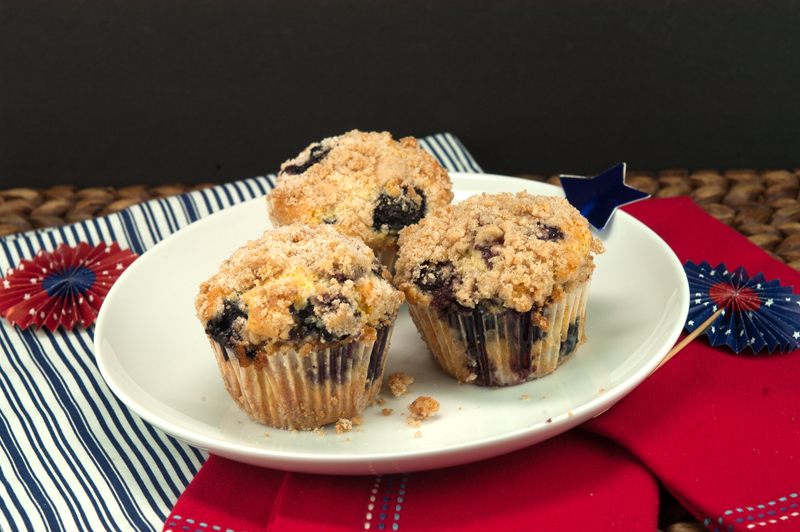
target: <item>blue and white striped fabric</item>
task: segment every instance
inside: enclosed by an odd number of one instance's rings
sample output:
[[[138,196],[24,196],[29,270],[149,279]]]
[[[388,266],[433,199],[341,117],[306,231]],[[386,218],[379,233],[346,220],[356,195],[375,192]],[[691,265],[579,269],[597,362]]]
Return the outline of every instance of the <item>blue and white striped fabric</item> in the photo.
[[[0,515],[0,532],[22,530],[159,531],[173,505],[207,458],[206,453],[175,440],[138,418],[108,390],[97,368],[93,352],[93,330],[76,327],[73,331],[19,330],[0,317]],[[236,204],[266,194],[274,176],[263,176],[138,205],[113,215],[67,226],[0,238],[0,276],[24,258],[31,259],[39,249],[52,250],[59,244],[115,242],[140,254],[173,233],[199,219]],[[422,138],[419,143],[450,171],[481,172],[479,167],[457,138],[448,133]]]

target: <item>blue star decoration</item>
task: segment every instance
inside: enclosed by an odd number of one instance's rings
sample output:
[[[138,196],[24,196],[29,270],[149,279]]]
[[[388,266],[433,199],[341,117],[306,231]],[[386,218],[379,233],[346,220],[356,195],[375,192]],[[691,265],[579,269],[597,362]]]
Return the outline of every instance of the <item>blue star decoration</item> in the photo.
[[[684,265],[690,292],[690,305],[686,325],[687,330],[691,332],[697,329],[721,308],[722,312],[706,330],[712,346],[727,344],[738,354],[748,346],[756,353],[766,346],[770,353],[777,349],[782,352],[792,351],[800,348],[800,296],[793,293],[793,288],[781,286],[779,280],[766,281],[762,272],[750,277],[742,266],[730,272],[724,263],[713,267],[707,262],[696,264],[688,260]]]
[[[559,177],[567,199],[597,230],[603,230],[610,220],[617,208],[649,197],[649,194],[638,190],[625,184],[626,163],[621,163],[591,178],[576,176],[563,175]]]

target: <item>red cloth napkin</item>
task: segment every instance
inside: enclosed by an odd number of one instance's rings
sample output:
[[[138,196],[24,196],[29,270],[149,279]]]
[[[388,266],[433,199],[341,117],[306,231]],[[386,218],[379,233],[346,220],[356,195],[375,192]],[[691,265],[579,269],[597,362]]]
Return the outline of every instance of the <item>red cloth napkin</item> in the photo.
[[[615,440],[638,456],[685,508],[712,530],[747,530],[766,526],[781,530],[800,530],[800,352],[768,354],[765,350],[754,356],[748,347],[738,355],[724,345],[713,349],[705,335],[691,343],[647,380],[605,414],[582,426],[587,429]],[[653,199],[628,206],[625,210],[655,230],[670,246],[681,261],[724,263],[731,269],[742,265],[751,276],[762,271],[767,280],[780,279],[782,286],[794,286],[800,292],[800,273],[772,258],[741,235],[708,215],[688,198],[665,200]]]
[[[243,532],[274,531],[325,531],[387,530],[446,532],[516,530],[536,529],[569,532],[594,529],[599,521],[607,531],[655,531],[658,511],[658,486],[654,478],[624,449],[607,439],[581,431],[573,431],[528,448],[478,463],[425,472],[376,476],[340,476],[291,473],[245,465],[212,455],[180,498],[164,527],[165,531],[199,530],[207,532],[217,525],[223,531]]]
[[[404,530],[427,531],[470,530],[656,530],[658,510],[658,478],[680,502],[712,530],[746,530],[765,527],[800,531],[800,354],[735,354],[726,347],[712,348],[704,337],[696,340],[610,410],[576,430],[514,453],[472,464],[433,471],[394,475],[346,477],[289,473],[253,467],[211,456],[177,503],[164,527],[164,531],[201,530],[248,532],[283,530]],[[745,267],[751,275],[763,270],[766,277],[800,288],[800,273],[774,260],[736,232],[707,215],[688,198],[639,201],[625,209],[657,232],[681,259]]]

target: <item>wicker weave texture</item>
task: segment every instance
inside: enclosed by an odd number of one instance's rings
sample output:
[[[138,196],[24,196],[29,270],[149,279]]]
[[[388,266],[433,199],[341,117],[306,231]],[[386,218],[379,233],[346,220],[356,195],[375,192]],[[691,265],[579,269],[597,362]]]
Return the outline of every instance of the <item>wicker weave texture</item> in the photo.
[[[19,188],[0,191],[0,237],[29,230],[60,226],[114,213],[141,202],[214,186],[210,184],[203,184],[190,187],[182,184],[171,184],[156,187],[132,186],[116,189],[109,187],[97,187],[80,189],[74,186],[62,185],[47,189]]]
[[[741,233],[776,259],[800,271],[800,169],[788,170],[767,170],[739,169],[722,171],[704,170],[669,169],[658,172],[630,171],[626,178],[626,184],[660,198],[688,196],[712,216]],[[209,184],[190,186],[179,184],[170,184],[156,187],[132,186],[116,189],[109,187],[79,188],[67,185],[57,186],[48,189],[20,188],[0,191],[0,236],[36,229],[63,225],[113,213],[140,202],[213,186]],[[523,174],[519,177],[560,185],[558,176],[547,177],[534,174]]]

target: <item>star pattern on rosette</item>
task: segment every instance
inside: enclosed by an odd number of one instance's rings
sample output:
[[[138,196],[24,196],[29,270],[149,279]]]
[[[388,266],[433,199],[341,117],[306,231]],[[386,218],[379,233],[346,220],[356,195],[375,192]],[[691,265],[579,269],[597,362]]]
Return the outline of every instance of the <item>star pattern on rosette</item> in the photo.
[[[684,266],[690,288],[690,306],[687,319],[686,328],[691,332],[698,328],[718,310],[723,309],[719,317],[713,321],[707,332],[713,346],[728,344],[737,354],[749,345],[755,354],[766,346],[769,353],[777,349],[784,352],[798,349],[800,345],[800,296],[793,293],[793,287],[782,287],[779,280],[766,281],[762,272],[750,277],[744,268],[740,267],[730,272],[724,263],[713,267],[705,261],[699,264],[687,261]]]
[[[71,331],[77,323],[88,328],[95,320],[106,295],[122,273],[138,256],[127,250],[121,249],[117,243],[107,244],[103,243],[96,246],[81,243],[74,247],[62,244],[52,251],[39,250],[32,260],[22,259],[16,267],[8,270],[0,285],[0,311],[12,325],[22,328],[34,326],[39,330],[43,326],[54,332],[60,325]]]
[[[625,184],[626,163],[621,163],[593,177],[560,175],[559,178],[567,199],[597,230],[603,230],[619,207],[650,197],[650,195]]]

